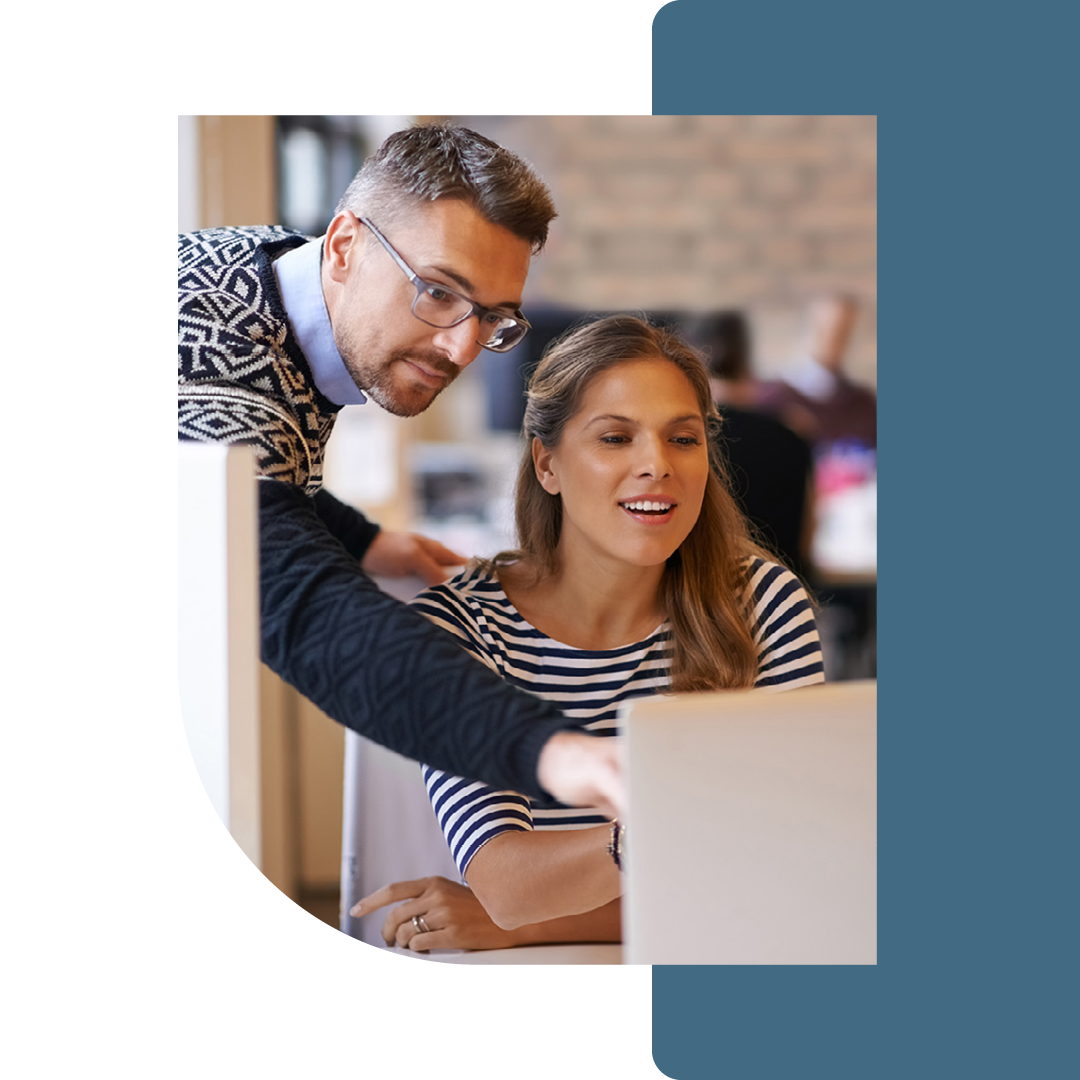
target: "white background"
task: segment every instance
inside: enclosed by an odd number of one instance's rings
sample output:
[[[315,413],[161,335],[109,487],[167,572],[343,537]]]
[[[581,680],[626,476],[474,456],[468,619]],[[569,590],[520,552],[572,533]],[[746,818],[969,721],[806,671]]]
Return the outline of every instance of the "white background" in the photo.
[[[215,817],[186,750],[176,691],[176,462],[172,429],[173,264],[177,113],[647,113],[650,108],[650,34],[657,3],[553,2],[540,5],[411,3],[373,14],[369,5],[305,4],[283,9],[184,4],[151,28],[103,7],[15,22],[5,83],[5,334],[4,712],[0,780],[5,835],[2,1063],[13,1076],[58,1076],[76,1072],[114,1077],[347,1075],[422,1077],[447,1071],[479,1077],[653,1077],[649,968],[452,967],[381,955],[315,920],[285,899],[245,859]]]

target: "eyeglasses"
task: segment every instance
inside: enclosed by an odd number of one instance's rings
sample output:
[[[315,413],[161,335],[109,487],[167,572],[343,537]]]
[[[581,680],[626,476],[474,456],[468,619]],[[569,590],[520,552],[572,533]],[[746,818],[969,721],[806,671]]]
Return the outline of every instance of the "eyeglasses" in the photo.
[[[373,233],[416,288],[416,295],[411,306],[412,314],[422,322],[438,328],[451,328],[476,315],[479,321],[479,335],[476,342],[483,348],[495,352],[506,352],[520,342],[532,326],[519,311],[512,316],[502,312],[486,308],[443,286],[423,280],[412,270],[375,226],[364,217],[358,217],[360,221]]]

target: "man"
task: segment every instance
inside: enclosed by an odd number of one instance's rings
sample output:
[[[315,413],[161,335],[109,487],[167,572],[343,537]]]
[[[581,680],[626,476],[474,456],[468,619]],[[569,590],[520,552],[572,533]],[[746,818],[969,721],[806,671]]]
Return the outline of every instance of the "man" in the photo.
[[[760,404],[776,414],[817,449],[845,442],[872,449],[876,448],[876,397],[873,391],[852,381],[844,371],[844,362],[858,312],[857,300],[848,294],[834,293],[818,297],[809,307],[809,343],[806,356],[779,380],[763,388]]]
[[[876,672],[875,629],[876,585],[865,581],[830,581],[829,569],[844,571],[847,562],[859,573],[876,559],[876,396],[874,391],[851,380],[843,369],[858,313],[857,299],[841,292],[818,297],[808,306],[808,354],[779,380],[770,384],[762,394],[762,404],[802,436],[812,447],[815,462],[816,592],[827,614],[826,631],[830,637],[830,677],[865,677]]]
[[[532,254],[542,249],[555,210],[547,189],[527,164],[488,140],[463,128],[435,125],[397,132],[367,161],[343,197],[324,237],[316,241],[282,228],[215,229],[179,237],[178,431],[180,439],[248,444],[254,448],[259,478],[260,590],[263,661],[335,720],[407,756],[498,786],[618,811],[623,794],[613,742],[584,734],[546,703],[511,687],[461,651],[452,638],[377,588],[368,575],[418,573],[432,584],[462,558],[426,538],[383,531],[321,488],[323,452],[339,408],[371,398],[394,415],[411,416],[423,411],[482,350],[508,350],[529,328],[519,308]]]

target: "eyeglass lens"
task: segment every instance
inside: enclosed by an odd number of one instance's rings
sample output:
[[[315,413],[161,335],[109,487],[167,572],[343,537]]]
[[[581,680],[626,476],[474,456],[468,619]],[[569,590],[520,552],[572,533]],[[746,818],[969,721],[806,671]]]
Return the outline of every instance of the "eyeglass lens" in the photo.
[[[422,320],[436,326],[447,327],[455,325],[471,315],[473,311],[473,305],[470,301],[447,290],[432,286],[418,289],[412,312]],[[486,312],[481,316],[478,331],[478,343],[487,348],[504,352],[522,339],[527,328],[515,319],[500,315],[496,312]]]

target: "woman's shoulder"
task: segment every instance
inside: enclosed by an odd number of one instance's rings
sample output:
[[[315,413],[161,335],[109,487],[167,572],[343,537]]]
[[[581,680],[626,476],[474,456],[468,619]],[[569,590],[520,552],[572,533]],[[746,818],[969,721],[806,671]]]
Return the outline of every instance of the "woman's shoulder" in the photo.
[[[782,600],[786,606],[794,601],[811,609],[813,604],[802,580],[789,568],[763,557],[751,556],[743,561],[745,577],[745,601],[755,612],[759,618],[764,612],[773,608]]]
[[[507,599],[494,567],[489,560],[473,559],[469,561],[463,569],[444,583],[427,588],[414,599],[413,604],[436,604],[452,601],[467,604],[491,604],[506,605]]]
[[[498,584],[497,576],[487,567],[471,560],[464,569],[446,582],[425,589],[410,602],[412,607],[432,623],[454,634],[467,651],[491,667],[492,628],[500,622],[498,611],[504,608],[506,598]]]
[[[447,585],[459,592],[478,596],[493,595],[503,592],[494,564],[489,559],[472,558],[460,572],[448,581]]]
[[[755,687],[775,690],[791,689],[824,681],[824,670],[813,602],[799,577],[788,568],[764,558],[746,560],[748,578],[747,607],[753,635],[758,647],[759,667]]]
[[[745,575],[746,585],[756,593],[763,587],[767,588],[779,583],[795,585],[802,589],[802,583],[796,574],[787,567],[766,558],[758,556],[748,556],[742,562]]]

